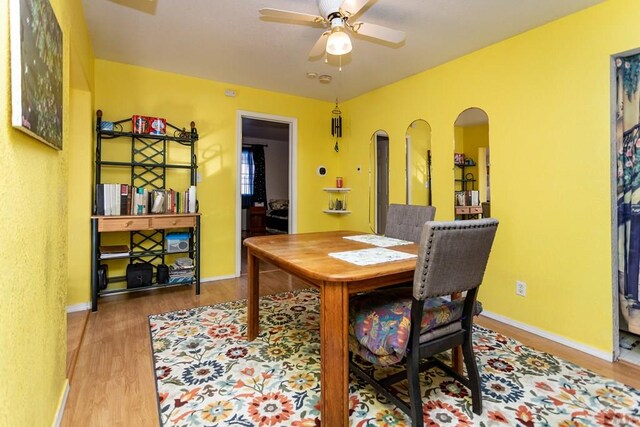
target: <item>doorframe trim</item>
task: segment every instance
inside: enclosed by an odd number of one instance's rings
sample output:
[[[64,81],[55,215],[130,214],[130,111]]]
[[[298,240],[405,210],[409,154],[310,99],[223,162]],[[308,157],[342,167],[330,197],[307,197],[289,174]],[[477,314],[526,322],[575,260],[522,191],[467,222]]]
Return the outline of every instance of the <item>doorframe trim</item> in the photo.
[[[236,247],[235,254],[235,277],[239,277],[241,270],[241,256],[242,222],[241,218],[242,210],[242,204],[240,191],[242,144],[242,119],[245,118],[284,123],[289,123],[289,174],[288,179],[289,189],[289,216],[288,231],[291,235],[297,232],[297,153],[298,135],[297,118],[242,110],[237,110],[236,117],[236,170],[235,185],[236,201],[235,224],[235,243]]]
[[[613,361],[618,360],[620,354],[619,337],[620,333],[619,308],[619,295],[618,271],[619,267],[618,258],[618,235],[617,194],[617,174],[616,125],[617,103],[617,81],[616,59],[622,56],[621,54],[611,55],[610,62],[610,171],[610,183],[611,237],[611,274],[613,322],[613,333],[612,337],[613,357]]]
[[[374,134],[374,161],[375,165],[374,172],[375,193],[374,214],[374,234],[379,234],[378,225],[378,191],[379,193],[378,182],[379,167],[378,160],[378,141],[379,137],[387,137],[387,165],[386,169],[387,181],[387,207],[389,204],[389,196],[390,164],[390,140],[389,133],[383,129],[379,129]]]
[[[405,151],[406,149],[405,158],[405,189],[406,193],[405,197],[405,201],[407,205],[412,205],[412,186],[410,173],[412,165],[412,158],[411,153],[413,141],[411,135],[405,133]]]

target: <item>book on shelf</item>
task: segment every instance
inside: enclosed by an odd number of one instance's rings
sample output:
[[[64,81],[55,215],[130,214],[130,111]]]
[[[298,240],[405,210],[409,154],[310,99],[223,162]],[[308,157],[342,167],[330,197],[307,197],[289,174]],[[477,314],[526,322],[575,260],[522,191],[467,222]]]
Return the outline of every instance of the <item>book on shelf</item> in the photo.
[[[195,213],[196,211],[196,185],[191,185],[188,191],[188,212],[191,213]]]
[[[151,191],[151,213],[158,214],[165,213],[165,208],[166,204],[165,200],[166,196],[165,191],[160,189],[156,189]]]
[[[471,206],[476,206],[480,205],[479,200],[479,191],[475,190],[472,190],[470,196],[470,202]]]
[[[105,209],[104,211],[105,203],[105,184],[97,184],[96,187],[96,191],[95,200],[96,205],[95,207],[97,216],[98,215],[105,215]]]
[[[127,201],[129,193],[129,185],[127,184],[121,184],[120,187],[120,209],[117,210],[120,212],[120,215],[126,215],[129,211],[127,208]]]
[[[100,254],[100,258],[103,259],[115,258],[130,255],[130,251],[128,245],[101,245],[99,248]]]

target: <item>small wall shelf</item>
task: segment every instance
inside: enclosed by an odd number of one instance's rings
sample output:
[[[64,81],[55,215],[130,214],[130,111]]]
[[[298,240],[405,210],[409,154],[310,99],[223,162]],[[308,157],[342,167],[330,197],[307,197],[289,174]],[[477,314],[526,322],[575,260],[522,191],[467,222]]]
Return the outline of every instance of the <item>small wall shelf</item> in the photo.
[[[328,205],[328,209],[323,210],[324,213],[341,215],[342,214],[349,214],[352,212],[346,209],[347,205],[347,193],[351,191],[351,188],[343,188],[331,187],[329,188],[324,188],[323,191],[327,192],[329,196]]]

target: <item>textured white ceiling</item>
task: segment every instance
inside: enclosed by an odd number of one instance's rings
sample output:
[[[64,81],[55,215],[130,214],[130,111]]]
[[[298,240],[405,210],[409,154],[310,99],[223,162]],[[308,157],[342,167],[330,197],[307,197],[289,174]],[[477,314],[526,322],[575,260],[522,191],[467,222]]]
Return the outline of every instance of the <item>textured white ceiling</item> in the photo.
[[[323,28],[260,18],[258,9],[265,7],[317,14],[318,10],[315,0],[83,0],[84,9],[96,56],[99,58],[228,83],[230,88],[242,85],[330,101],[338,98],[343,101],[409,76],[597,3],[604,0],[373,0],[356,19],[407,32],[406,43],[396,48],[358,36],[352,37],[353,51],[343,60],[343,69],[340,73],[336,64],[325,64],[322,59],[313,61],[308,59],[308,52],[322,32]],[[332,75],[334,80],[328,85],[306,76],[307,72]]]

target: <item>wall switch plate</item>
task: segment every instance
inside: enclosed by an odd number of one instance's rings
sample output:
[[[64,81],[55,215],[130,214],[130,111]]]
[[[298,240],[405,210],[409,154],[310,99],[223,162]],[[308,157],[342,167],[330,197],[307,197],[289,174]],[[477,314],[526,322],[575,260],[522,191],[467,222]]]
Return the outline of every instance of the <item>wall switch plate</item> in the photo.
[[[236,91],[231,89],[226,89],[224,93],[225,93],[225,96],[231,97],[235,97],[236,95]]]
[[[197,173],[196,175],[196,179],[197,183],[201,183],[202,181],[202,177],[201,173]]]
[[[526,296],[526,283],[522,281],[516,281],[516,295],[523,296],[523,297]]]

